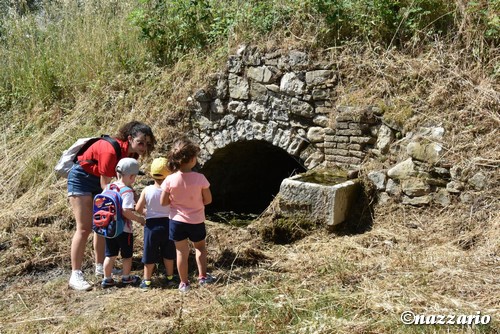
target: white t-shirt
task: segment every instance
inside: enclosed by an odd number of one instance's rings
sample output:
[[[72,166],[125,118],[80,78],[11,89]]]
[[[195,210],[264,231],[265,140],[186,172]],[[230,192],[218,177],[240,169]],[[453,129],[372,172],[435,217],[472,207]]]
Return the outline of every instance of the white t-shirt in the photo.
[[[165,206],[161,206],[160,200],[162,189],[157,187],[154,185],[150,185],[144,188],[145,193],[146,211],[146,219],[155,218],[160,218],[169,217],[170,207],[169,205]]]
[[[135,195],[134,191],[131,187],[130,189],[132,190],[128,190],[124,191],[121,195],[122,199],[122,209],[130,209],[135,210]],[[132,221],[124,217],[125,224],[124,227],[124,232],[131,233],[133,233]],[[120,189],[127,186],[125,186],[122,182],[117,181],[112,183],[116,184]]]

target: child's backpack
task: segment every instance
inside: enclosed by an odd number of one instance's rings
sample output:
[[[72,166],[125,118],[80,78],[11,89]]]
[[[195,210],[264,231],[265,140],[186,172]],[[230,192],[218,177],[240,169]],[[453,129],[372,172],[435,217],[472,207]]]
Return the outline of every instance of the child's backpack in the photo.
[[[114,238],[118,236],[124,231],[125,219],[122,214],[122,195],[127,192],[133,192],[132,188],[125,186],[120,188],[115,184],[111,184],[100,194],[95,195],[93,202],[93,221],[92,230],[98,234],[107,238]]]
[[[118,162],[121,157],[121,149],[119,143],[113,138],[108,135],[101,135],[101,137],[81,138],[76,141],[72,146],[63,152],[59,160],[54,169],[57,175],[61,177],[67,178],[70,170],[77,161],[77,157],[86,151],[92,144],[98,140],[102,139],[107,141],[112,144],[116,152]]]

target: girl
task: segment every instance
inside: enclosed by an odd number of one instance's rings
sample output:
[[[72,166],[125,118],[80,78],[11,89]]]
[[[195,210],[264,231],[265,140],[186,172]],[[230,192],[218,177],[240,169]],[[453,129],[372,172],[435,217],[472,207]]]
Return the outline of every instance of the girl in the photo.
[[[160,200],[162,205],[170,205],[170,227],[169,231],[170,237],[175,243],[177,255],[177,267],[180,280],[179,291],[186,292],[190,289],[188,277],[188,266],[189,246],[188,239],[192,242],[196,251],[196,259],[199,276],[199,284],[203,285],[214,281],[213,277],[207,273],[207,253],[205,240],[206,235],[204,206],[212,202],[212,196],[209,188],[210,184],[203,174],[192,171],[197,162],[197,158],[200,148],[190,140],[186,138],[182,138],[175,141],[168,155],[168,167],[174,173],[166,177],[161,186],[162,192]]]

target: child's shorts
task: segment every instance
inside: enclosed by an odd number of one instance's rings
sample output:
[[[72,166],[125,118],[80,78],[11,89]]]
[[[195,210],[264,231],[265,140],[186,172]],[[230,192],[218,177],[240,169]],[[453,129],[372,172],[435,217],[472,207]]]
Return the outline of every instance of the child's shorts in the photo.
[[[193,242],[203,241],[206,237],[206,228],[204,222],[197,224],[193,224],[177,221],[170,219],[170,227],[169,232],[170,236],[170,240],[177,241],[181,241],[187,239]]]
[[[111,257],[118,256],[120,252],[121,258],[132,258],[133,252],[133,233],[122,232],[118,237],[114,238],[105,238],[106,245],[105,250],[105,257]]]
[[[94,196],[102,192],[100,181],[100,177],[87,173],[79,164],[75,164],[68,174],[67,185],[68,196]]]
[[[169,220],[168,216],[163,218],[152,218],[146,219],[146,223],[144,229],[144,248],[142,262],[145,264],[159,263],[163,259],[175,260],[176,256],[176,251],[174,242],[169,239]]]

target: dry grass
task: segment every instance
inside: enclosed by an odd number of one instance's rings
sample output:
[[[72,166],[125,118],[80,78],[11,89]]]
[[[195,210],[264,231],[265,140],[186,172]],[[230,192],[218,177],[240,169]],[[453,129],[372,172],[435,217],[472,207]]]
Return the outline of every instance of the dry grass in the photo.
[[[0,180],[4,209],[0,214],[0,333],[28,332],[139,333],[195,333],[202,332],[223,333],[422,333],[499,333],[500,278],[500,192],[498,128],[500,104],[498,77],[492,75],[493,64],[477,62],[458,51],[438,43],[433,47],[412,56],[399,53],[355,46],[333,49],[326,55],[337,65],[339,82],[335,104],[385,105],[396,112],[402,108],[410,108],[411,116],[405,120],[403,134],[419,126],[442,125],[445,129],[445,160],[460,166],[468,176],[480,171],[488,176],[488,187],[485,191],[465,190],[472,199],[465,204],[454,197],[449,207],[412,208],[393,204],[373,207],[372,228],[364,233],[330,233],[321,228],[293,244],[279,245],[264,242],[254,230],[209,223],[209,266],[219,281],[205,289],[196,287],[184,297],[174,290],[158,289],[144,293],[135,288],[95,289],[85,294],[68,290],[70,240],[74,227],[65,195],[65,181],[56,179],[50,171],[61,151],[78,136],[112,132],[116,126],[115,114],[123,115],[119,123],[138,118],[150,123],[162,144],[168,143],[174,135],[188,127],[185,105],[186,97],[205,84],[206,74],[222,69],[222,61],[198,67],[203,58],[191,57],[168,72],[151,73],[149,78],[120,77],[107,90],[78,98],[70,109],[58,106],[33,111],[33,121],[44,115],[44,120],[37,123],[2,123]],[[494,322],[488,326],[475,328],[457,326],[403,326],[398,317],[404,309],[424,314],[490,314]],[[133,270],[140,275],[141,232],[136,230],[137,239]],[[91,274],[92,262],[89,242],[85,266],[88,278],[98,283]],[[388,156],[379,166],[386,167],[398,160],[399,156]]]

